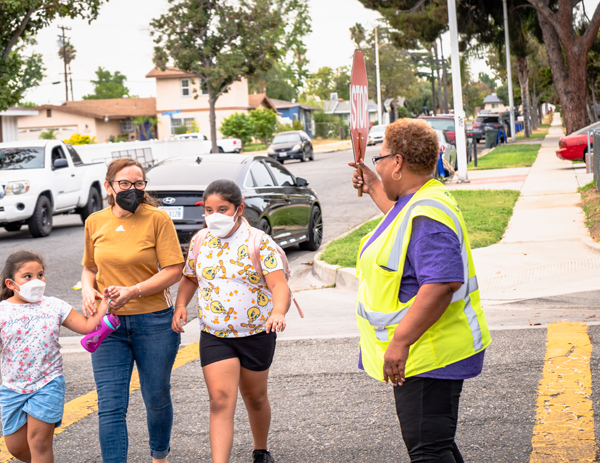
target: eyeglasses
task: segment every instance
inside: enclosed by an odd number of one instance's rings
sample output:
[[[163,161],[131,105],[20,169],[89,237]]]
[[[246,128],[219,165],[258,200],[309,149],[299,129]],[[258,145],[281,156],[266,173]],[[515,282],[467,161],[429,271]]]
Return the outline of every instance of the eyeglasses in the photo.
[[[135,189],[144,189],[146,186],[148,182],[146,181],[140,180],[135,182],[131,182],[127,180],[123,180],[117,181],[116,180],[112,183],[118,183],[120,188],[123,190],[127,190],[131,189],[132,185]]]
[[[381,160],[388,157],[395,156],[395,154],[388,154],[390,155],[379,156],[373,157],[372,160],[373,164],[375,165]]]

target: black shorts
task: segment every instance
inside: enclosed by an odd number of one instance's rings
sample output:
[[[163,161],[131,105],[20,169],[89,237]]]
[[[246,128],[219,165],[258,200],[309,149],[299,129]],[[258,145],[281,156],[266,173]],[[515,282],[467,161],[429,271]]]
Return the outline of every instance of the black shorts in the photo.
[[[242,367],[252,371],[263,371],[269,369],[272,363],[274,355],[276,343],[276,332],[272,332],[268,333],[264,332],[257,334],[244,337],[232,338],[221,338],[209,333],[202,331],[200,338],[200,352],[201,366],[203,367],[216,362],[232,358],[238,358]]]

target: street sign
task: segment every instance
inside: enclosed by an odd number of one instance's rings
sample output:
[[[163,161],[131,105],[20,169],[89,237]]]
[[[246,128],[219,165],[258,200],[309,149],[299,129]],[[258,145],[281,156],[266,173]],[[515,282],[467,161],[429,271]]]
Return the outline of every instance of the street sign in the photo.
[[[351,105],[350,120],[350,130],[353,149],[354,157],[357,162],[364,159],[367,143],[367,139],[370,126],[369,111],[368,82],[363,52],[359,50],[355,50],[353,60],[350,84],[350,101]],[[362,169],[358,166],[358,172],[362,177]],[[358,196],[362,196],[362,187],[358,191]]]
[[[175,110],[173,111],[165,112],[161,113],[161,115],[166,116],[172,116],[172,115],[181,113],[181,110]]]

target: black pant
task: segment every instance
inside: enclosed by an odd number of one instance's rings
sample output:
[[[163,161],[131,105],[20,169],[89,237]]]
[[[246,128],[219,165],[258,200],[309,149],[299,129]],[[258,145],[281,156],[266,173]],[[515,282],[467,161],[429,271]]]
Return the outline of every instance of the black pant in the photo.
[[[413,377],[407,379],[403,385],[394,387],[394,392],[397,412],[400,423],[402,435],[412,463],[418,462],[427,463],[465,463],[454,440],[457,425],[459,400],[464,380],[448,380]]]

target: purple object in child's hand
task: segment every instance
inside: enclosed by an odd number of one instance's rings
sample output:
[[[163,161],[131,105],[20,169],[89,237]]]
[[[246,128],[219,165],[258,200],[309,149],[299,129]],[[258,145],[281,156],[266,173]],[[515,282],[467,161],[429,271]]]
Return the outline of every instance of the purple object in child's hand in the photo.
[[[118,316],[109,312],[108,314],[104,316],[96,327],[94,331],[85,336],[81,341],[82,346],[89,352],[94,353],[107,336],[120,327],[120,321]]]

